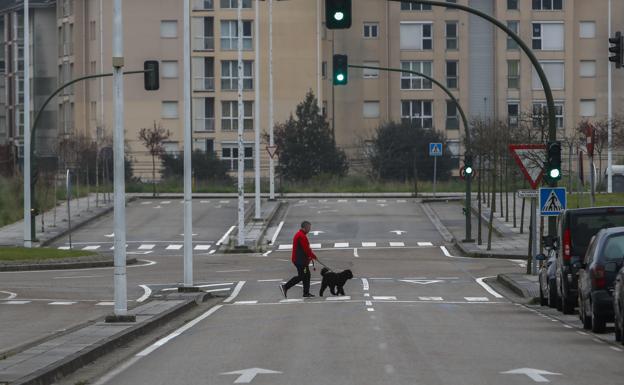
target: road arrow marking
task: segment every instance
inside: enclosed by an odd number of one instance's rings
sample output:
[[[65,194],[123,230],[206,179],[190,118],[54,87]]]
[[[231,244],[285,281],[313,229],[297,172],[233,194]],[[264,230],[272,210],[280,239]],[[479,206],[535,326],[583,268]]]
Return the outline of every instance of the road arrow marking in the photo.
[[[311,234],[315,236],[318,236],[319,234],[323,234],[324,232],[325,231],[317,230],[313,230],[315,231],[310,231]]]
[[[505,372],[501,372],[501,374],[522,374],[527,376],[535,382],[551,382],[543,375],[563,375],[560,373],[554,373],[543,370],[531,368],[520,368]]]
[[[219,375],[240,375],[233,383],[249,383],[259,374],[282,374],[282,372],[259,368],[250,368],[236,371],[222,373]]]
[[[389,232],[394,233],[397,235],[401,235],[407,233],[406,231],[400,230],[394,230]]]
[[[402,282],[419,284],[424,285],[443,282],[444,281],[438,280],[429,280],[423,279],[421,280],[399,280]]]

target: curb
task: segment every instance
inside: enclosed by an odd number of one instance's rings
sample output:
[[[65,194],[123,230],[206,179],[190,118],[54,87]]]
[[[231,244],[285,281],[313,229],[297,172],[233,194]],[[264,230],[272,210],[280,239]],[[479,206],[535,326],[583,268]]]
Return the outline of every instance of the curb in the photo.
[[[454,237],[452,241],[454,245],[460,249],[464,255],[473,258],[483,258],[506,259],[525,259],[527,255],[521,254],[504,254],[493,252],[468,250],[465,246],[463,242],[459,241]]]
[[[501,283],[502,285],[521,297],[532,300],[536,297],[532,297],[527,290],[519,285],[513,280],[509,278],[506,274],[497,274],[497,282]]]
[[[415,198],[413,192],[395,192],[391,193],[286,193],[282,194],[276,193],[276,199],[299,198]],[[129,193],[128,195],[138,199],[175,199],[183,197],[183,193],[162,193],[155,197],[144,195],[146,193]],[[238,197],[237,193],[193,193],[193,199],[208,198],[228,198],[232,199]],[[254,198],[254,193],[245,193],[244,198]],[[262,193],[260,197],[268,199],[271,196],[267,193]],[[439,193],[440,197],[445,197],[444,193]],[[458,195],[448,195],[450,199]],[[424,197],[419,194],[419,197]]]
[[[32,271],[43,270],[72,269],[90,268],[109,267],[114,266],[114,260],[105,261],[93,261],[62,263],[53,263],[31,264],[21,265],[23,264],[9,265],[0,265],[0,272]],[[131,258],[126,260],[126,265],[133,265],[138,262],[136,258]]]
[[[114,350],[119,347],[167,322],[201,303],[211,298],[217,298],[208,293],[202,293],[194,298],[182,303],[163,313],[156,316],[151,320],[119,333],[101,342],[72,355],[54,364],[33,373],[15,382],[15,385],[44,385],[52,383],[65,376],[96,360],[102,356]]]
[[[498,227],[495,220],[492,222],[494,222],[492,226],[493,231],[496,232],[497,236],[504,237],[505,235]],[[481,214],[481,218],[485,223],[485,224],[489,226],[489,219],[482,210]],[[478,217],[479,215],[478,211],[478,207],[471,205],[471,209],[472,213],[473,214]],[[494,219],[496,219],[496,216],[494,216]]]
[[[284,204],[284,200],[279,200],[278,199],[277,204],[273,210],[271,211],[267,217],[267,219],[263,221],[263,228],[255,244],[255,249],[258,250],[259,246],[261,246],[263,242],[265,236],[270,224],[273,220],[276,215],[280,210]]]

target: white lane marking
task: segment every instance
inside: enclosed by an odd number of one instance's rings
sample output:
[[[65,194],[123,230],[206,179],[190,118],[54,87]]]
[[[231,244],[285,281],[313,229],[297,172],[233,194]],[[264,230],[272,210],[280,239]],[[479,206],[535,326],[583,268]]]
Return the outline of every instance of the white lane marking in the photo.
[[[148,355],[171,340],[175,338],[187,330],[193,327],[204,319],[211,315],[224,305],[217,305],[212,308],[198,317],[189,322],[172,333],[165,337],[159,340],[147,348],[140,352],[135,355],[138,357],[143,357]]]
[[[211,255],[215,253],[216,251],[217,250],[212,250],[207,254]]]
[[[194,248],[194,250],[198,250],[202,251],[209,250],[211,247],[211,245],[196,245]]]
[[[389,242],[390,247],[404,247],[405,245],[405,243],[403,242]]]
[[[397,203],[405,203],[408,201],[404,200],[400,199],[401,200],[397,200]]]
[[[206,293],[218,292],[223,291],[228,291],[232,289],[230,288],[223,288],[221,289],[217,289],[205,290]]]
[[[225,303],[229,303],[230,302],[238,295],[242,288],[245,283],[245,281],[239,281],[232,293],[229,297],[224,300]]]
[[[358,204],[359,203],[364,203],[368,201],[365,199],[357,199]]]
[[[178,250],[182,249],[183,245],[179,244],[171,244],[173,245],[168,245],[166,248],[166,250]]]
[[[354,256],[355,258],[359,258],[358,249],[356,248],[353,249]]]
[[[83,250],[96,250],[100,248],[102,246],[98,245],[95,245],[91,246],[87,246],[82,249]]]
[[[610,347],[610,348],[615,351],[621,352],[624,351],[620,348],[613,346]]]
[[[370,294],[368,293],[364,293],[364,297],[370,297]]]
[[[70,250],[70,247],[68,246],[61,246],[57,248],[60,250]]]
[[[367,279],[365,278],[361,278],[362,283],[363,287],[364,292],[369,290],[369,283]]]
[[[205,287],[213,287],[220,286],[231,285],[234,283],[232,282],[222,282],[224,283],[206,284],[200,285],[196,285],[196,287],[204,288]]]
[[[362,242],[362,247],[376,247],[377,243],[375,242]]]
[[[88,278],[92,278],[105,277],[101,275],[92,275],[90,276],[63,276],[53,277],[53,279],[79,279]]]
[[[280,282],[284,281],[280,278],[281,279],[267,279],[259,280],[256,282]]]
[[[365,301],[365,305],[368,306],[372,306],[372,301]]]
[[[214,271],[217,273],[223,273],[240,272],[247,272],[252,270],[246,269],[237,269],[235,270],[228,270]]]
[[[577,331],[577,333],[584,336],[588,336],[589,334],[585,332],[579,331]]]
[[[170,201],[161,201],[160,204],[169,204],[172,202]]]
[[[336,202],[341,203],[346,203],[349,202],[345,199],[340,199]]]
[[[318,202],[321,203],[325,203],[329,200],[325,199],[319,199]]]
[[[564,329],[565,328],[572,329],[573,327],[569,325],[563,324]]]
[[[298,203],[304,204],[308,202],[308,200],[299,200]]]
[[[494,289],[484,282],[484,279],[491,278],[495,278],[491,276],[487,277],[483,277],[477,278],[475,279],[477,283],[481,286],[489,293],[496,298],[503,298],[503,296],[494,290]]]
[[[141,297],[137,299],[137,302],[142,302],[149,298],[152,292],[150,288],[146,285],[138,285],[144,290],[144,294]]]
[[[372,312],[376,311],[374,309],[374,308],[369,307],[368,306],[367,311]]]
[[[143,205],[149,205],[153,203],[152,201],[145,201],[140,203]]]
[[[155,209],[159,209],[163,207],[159,205],[154,207]]]
[[[30,303],[32,301],[18,300],[14,300],[10,301],[0,302],[0,304],[9,305],[21,305]]]
[[[334,248],[347,248],[349,247],[349,243],[345,242],[339,242],[334,244]]]
[[[377,202],[380,203],[385,203],[388,202],[384,199],[377,199]]]
[[[314,244],[310,244],[310,248],[313,249],[321,249],[322,245],[323,244],[317,243],[312,243]]]
[[[349,296],[339,296],[335,297],[328,297],[327,296],[326,301],[338,301],[349,300],[352,298]]]
[[[437,277],[434,279],[443,280],[456,280],[460,278],[458,277]]]
[[[279,250],[292,250],[292,245],[286,244],[283,244],[279,245]]]
[[[201,200],[200,203],[205,204],[206,203],[210,203],[210,201],[205,200]]]
[[[434,245],[430,242],[417,242],[417,245],[420,247],[430,247]]]
[[[224,204],[229,204],[230,201],[228,200],[220,200],[219,203]]]
[[[76,304],[78,302],[70,301],[56,301],[48,303],[48,305],[53,305],[64,306]]]
[[[219,246],[227,240],[227,238],[230,234],[235,228],[237,226],[231,226],[227,232],[222,236],[216,244],[216,246]]]
[[[373,300],[391,300],[393,301],[397,299],[396,296],[372,296]]]
[[[237,301],[233,303],[236,305],[247,305],[256,304],[259,302],[256,300],[252,300],[248,301]]]
[[[272,250],[270,250],[266,252],[261,255],[265,257],[272,253]]]
[[[147,263],[140,265],[132,265],[127,267],[134,267],[151,266],[157,264],[157,263],[158,262],[149,260],[143,259],[137,259],[138,261],[147,262]]]
[[[446,257],[452,257],[452,256],[449,252],[445,246],[440,246],[440,248],[443,253]]]
[[[153,244],[143,244],[145,245],[141,245],[137,248],[140,250],[151,250],[156,246]]]
[[[441,297],[419,297],[418,296],[419,300],[426,301],[443,301],[443,298]]]
[[[489,301],[489,298],[485,297],[464,297],[464,299],[470,302],[485,302]]]
[[[281,221],[278,226],[271,240],[270,244],[273,245],[275,242],[284,224],[284,221]]]
[[[372,280],[393,280],[393,278],[378,278],[374,277],[376,278],[369,278]]]
[[[0,289],[0,293],[4,293],[8,295],[8,297],[3,299],[4,300],[11,300],[17,297],[17,293],[6,291],[1,291]]]
[[[98,306],[114,306],[114,302],[110,302],[104,301],[106,302],[99,302],[94,305]]]
[[[284,299],[279,301],[281,303],[288,303],[303,302],[303,299]]]

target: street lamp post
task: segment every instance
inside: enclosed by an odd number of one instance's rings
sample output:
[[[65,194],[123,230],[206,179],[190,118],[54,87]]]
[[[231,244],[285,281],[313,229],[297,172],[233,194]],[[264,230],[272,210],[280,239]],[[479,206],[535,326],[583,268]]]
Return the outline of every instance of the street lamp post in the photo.
[[[237,246],[244,246],[245,240],[244,207],[244,116],[243,93],[243,57],[242,53],[243,37],[243,22],[241,17],[243,0],[238,0],[237,17],[237,41],[238,61],[237,65],[238,71],[238,128],[238,204],[238,227]]]
[[[183,87],[184,97],[184,184],[184,271],[184,288],[193,288],[193,255],[192,238],[193,234],[192,215],[192,146],[191,103],[191,72],[190,41],[191,37],[190,28],[190,0],[183,0],[184,4],[183,9],[183,26],[184,30],[183,37],[183,49],[184,83]]]
[[[29,0],[24,0],[24,33],[23,37],[24,53],[24,67],[23,71],[24,83],[24,96],[23,115],[24,119],[23,130],[24,145],[23,154],[24,159],[23,166],[24,192],[24,247],[31,248],[34,235],[32,230],[31,203],[31,141],[30,118],[30,45]]]
[[[260,161],[260,95],[260,56],[259,52],[260,48],[259,41],[259,0],[255,0],[255,50],[255,69],[254,73],[255,77],[254,86],[255,93],[254,104],[255,109],[254,118],[255,137],[254,150],[255,186],[255,219],[261,219],[261,194]]]

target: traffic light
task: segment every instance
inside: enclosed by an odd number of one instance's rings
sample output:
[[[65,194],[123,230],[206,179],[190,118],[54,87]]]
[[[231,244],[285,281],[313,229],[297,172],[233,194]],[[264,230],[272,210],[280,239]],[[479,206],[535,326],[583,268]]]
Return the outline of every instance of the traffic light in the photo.
[[[333,85],[343,85],[347,84],[348,80],[348,59],[347,55],[341,55],[337,54],[333,56]]]
[[[352,0],[325,0],[326,25],[328,29],[346,29],[351,27],[352,17],[351,12]]]
[[[619,30],[617,31],[614,38],[609,38],[609,43],[613,45],[609,47],[609,52],[616,55],[609,55],[609,61],[614,62],[616,67],[617,68],[621,68],[624,63],[624,37]]]
[[[159,90],[159,62],[154,60],[149,60],[144,62],[144,87],[146,91]]]
[[[554,141],[552,142],[548,142],[547,147],[546,172],[546,179],[551,182],[555,181],[560,180],[562,175],[561,168],[561,143],[558,141]]]
[[[470,154],[465,154],[464,165],[464,174],[467,178],[473,175],[474,171],[472,164],[472,155]]]

